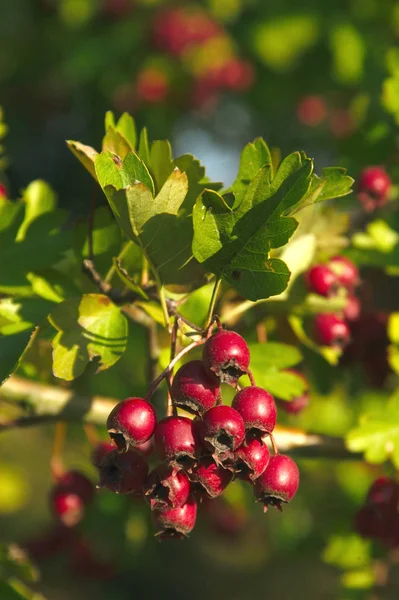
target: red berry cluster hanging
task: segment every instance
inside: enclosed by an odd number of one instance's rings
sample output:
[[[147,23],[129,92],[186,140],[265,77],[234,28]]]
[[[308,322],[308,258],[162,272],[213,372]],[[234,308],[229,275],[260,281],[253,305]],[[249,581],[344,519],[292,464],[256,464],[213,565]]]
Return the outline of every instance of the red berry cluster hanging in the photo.
[[[281,509],[282,504],[291,500],[298,489],[299,475],[296,463],[290,457],[279,454],[272,434],[277,418],[276,402],[267,391],[255,385],[250,369],[250,352],[245,340],[237,333],[225,330],[220,326],[215,334],[206,336],[201,360],[193,360],[180,367],[170,387],[173,414],[157,421],[153,407],[147,399],[129,398],[119,403],[111,412],[107,421],[107,429],[117,449],[103,447],[98,454],[99,485],[118,493],[130,493],[144,496],[150,506],[157,532],[162,538],[171,537],[183,538],[192,531],[196,520],[198,503],[220,497],[234,477],[249,482],[253,487],[256,500],[263,503],[265,511],[270,504]],[[226,383],[238,388],[238,379],[248,373],[252,386],[237,390],[231,406],[222,404],[221,384]],[[177,415],[177,407],[192,414],[193,418]],[[153,441],[153,446],[145,457],[142,446]],[[270,457],[269,439],[273,452]],[[149,472],[149,459],[152,464]]]
[[[399,483],[390,477],[382,476],[375,481],[370,488],[367,495],[365,504],[357,513],[355,519],[355,527],[359,534],[365,537],[378,540],[384,545],[390,548],[399,548]]]
[[[372,212],[379,208],[383,207],[388,201],[392,185],[392,181],[384,168],[377,166],[371,166],[364,169],[361,174],[358,181],[357,188],[358,198],[363,207],[366,212]]]
[[[346,294],[346,305],[342,313],[323,313],[316,316],[314,320],[314,331],[317,342],[322,345],[343,348],[347,345],[350,339],[350,331],[348,322],[357,320],[360,314],[361,307],[358,299],[355,295],[355,290],[360,281],[357,267],[351,260],[343,256],[336,256],[330,259],[328,263],[315,265],[306,273],[305,278],[308,289],[312,292],[325,297],[331,297]]]

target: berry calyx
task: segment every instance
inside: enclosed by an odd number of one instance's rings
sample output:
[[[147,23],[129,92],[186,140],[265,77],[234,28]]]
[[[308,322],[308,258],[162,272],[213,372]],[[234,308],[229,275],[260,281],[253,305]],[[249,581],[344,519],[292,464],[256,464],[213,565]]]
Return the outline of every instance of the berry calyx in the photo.
[[[234,452],[234,472],[237,478],[252,482],[259,478],[265,470],[269,462],[270,456],[269,450],[266,444],[262,441],[253,436],[248,436],[248,439]]]
[[[346,347],[350,340],[350,331],[346,322],[335,314],[320,314],[315,317],[314,323],[315,336],[319,344],[340,348]]]
[[[255,487],[255,497],[264,504],[264,510],[266,511],[269,505],[276,506],[280,511],[282,503],[288,503],[295,495],[299,485],[299,472],[296,464],[289,456],[278,454],[271,457],[267,466],[263,474],[257,479]]]
[[[200,485],[200,486],[209,498],[215,498],[221,495],[233,478],[233,473],[215,462],[211,457],[202,457],[192,470],[190,472],[190,479]]]
[[[50,493],[50,505],[52,510],[55,515],[65,526],[70,527],[74,526],[82,520],[85,507],[92,501],[94,493],[94,485],[83,474],[77,471],[68,471],[58,478],[57,482]]]
[[[199,434],[205,447],[212,452],[214,457],[217,462],[223,461],[226,457],[231,457],[231,453],[244,441],[245,433],[245,426],[242,416],[234,408],[225,405],[221,405],[212,408],[205,413],[202,420],[196,419]]]
[[[392,183],[390,177],[382,167],[376,166],[370,166],[363,170],[358,181],[357,192],[358,190],[358,198],[366,211],[371,212],[380,207],[384,206],[387,202]]]
[[[248,346],[243,337],[233,331],[221,330],[218,331],[207,340],[204,346],[202,358],[205,368],[218,377],[221,381],[231,385],[235,385],[239,378],[248,371],[250,360],[250,354]]]
[[[150,505],[151,509],[161,511],[177,508],[181,506],[186,502],[190,492],[190,482],[186,474],[164,463],[152,471],[148,476],[144,484],[143,489],[144,497]]]
[[[154,523],[158,530],[155,535],[160,536],[160,539],[174,538],[183,539],[191,532],[195,525],[197,513],[197,505],[193,496],[189,496],[186,503],[180,507],[164,511],[154,510],[152,514]]]
[[[133,450],[120,454],[117,449],[105,455],[99,467],[99,474],[100,480],[97,487],[102,488],[106,488],[116,493],[121,494],[139,493],[142,489],[143,485],[148,473],[148,465],[144,457]]]
[[[113,442],[99,442],[93,449],[91,457],[93,466],[99,467],[105,455],[117,448]]]
[[[190,465],[196,456],[198,448],[193,432],[192,421],[185,417],[172,417],[163,418],[157,425],[154,438],[155,446],[157,452],[161,460],[167,460],[174,466],[182,467]]]
[[[360,281],[359,276],[359,272],[357,266],[349,259],[344,256],[337,255],[330,259],[328,266],[333,272],[340,284],[350,290],[351,290],[358,285]]]
[[[216,376],[206,371],[202,361],[198,360],[194,360],[183,365],[177,372],[174,378],[171,391],[172,398],[175,405],[183,408],[195,414],[202,414],[207,410],[215,406],[221,395],[219,381]]]
[[[324,296],[330,296],[337,292],[338,280],[335,274],[327,265],[320,264],[313,266],[306,274],[305,279],[309,290],[317,294]]]
[[[151,438],[154,432],[156,424],[156,417],[155,412],[151,404],[142,398],[132,397],[124,400],[115,406],[109,415],[107,421],[107,430],[120,452],[126,452],[131,447],[139,446]]]
[[[246,430],[258,430],[267,433],[271,433],[276,425],[277,415],[277,411],[275,402],[273,396],[264,389],[257,386],[250,386],[239,391],[235,396],[232,403],[232,407],[240,413],[244,421]]]

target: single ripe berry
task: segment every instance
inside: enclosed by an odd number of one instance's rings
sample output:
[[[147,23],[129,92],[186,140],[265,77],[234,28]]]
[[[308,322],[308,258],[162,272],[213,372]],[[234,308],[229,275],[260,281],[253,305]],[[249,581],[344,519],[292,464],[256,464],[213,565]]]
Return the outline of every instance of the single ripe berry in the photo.
[[[91,458],[93,466],[99,467],[105,455],[117,448],[113,442],[99,442],[93,449]]]
[[[188,536],[194,527],[196,521],[197,511],[197,505],[195,499],[190,495],[186,503],[180,507],[164,511],[154,510],[152,514],[154,523],[157,528],[157,534],[161,539],[172,538],[182,539]]]
[[[257,479],[255,489],[255,495],[258,500],[263,502],[265,511],[269,505],[275,506],[281,510],[281,504],[288,502],[293,498],[297,491],[299,484],[299,472],[296,463],[288,456],[277,454],[270,458],[268,466],[262,475]]]
[[[201,360],[194,360],[183,365],[177,372],[174,378],[171,391],[173,402],[175,405],[183,408],[195,414],[202,414],[207,410],[215,406],[219,399],[221,394],[219,381],[215,375],[206,370]]]
[[[202,491],[205,492],[208,497],[213,498],[220,496],[231,481],[233,477],[232,471],[224,468],[213,460],[213,458],[205,456],[200,459],[194,468],[190,471],[190,479],[200,485]]]
[[[346,322],[335,314],[320,314],[315,317],[314,322],[315,337],[319,344],[341,348],[345,347],[350,342],[350,333],[349,328]]]
[[[235,396],[232,403],[232,407],[240,413],[244,421],[246,430],[258,430],[267,433],[271,433],[276,425],[277,415],[277,411],[275,402],[273,396],[264,389],[257,386],[250,386],[239,391]]]
[[[387,509],[390,508],[395,510],[398,508],[399,498],[399,484],[391,478],[386,476],[381,476],[374,481],[369,490],[367,495],[366,502],[371,505],[384,505]]]
[[[139,73],[136,85],[136,91],[138,99],[149,104],[157,104],[164,101],[169,91],[169,82],[165,74],[161,69],[153,67],[147,67]]]
[[[269,462],[270,454],[266,444],[254,436],[250,437],[234,452],[234,472],[237,478],[252,482],[259,478],[265,470]]]
[[[384,206],[387,202],[392,183],[390,178],[383,168],[376,166],[372,166],[364,169],[361,174],[359,179],[357,188],[359,200],[367,212],[371,212],[380,207]]]
[[[212,408],[203,415],[202,422],[198,418],[195,420],[198,428],[198,433],[201,438],[205,448],[212,452],[217,462],[222,461],[226,458],[231,456],[231,453],[243,442],[245,435],[245,426],[242,416],[234,408],[225,405],[221,405]]]
[[[69,471],[59,477],[56,484],[51,491],[50,496],[50,505],[53,512],[64,525],[70,527],[74,526],[83,519],[85,507],[93,500],[94,490],[93,484],[81,473],[77,471]]]
[[[239,378],[248,371],[250,360],[250,354],[249,349],[243,337],[233,331],[221,330],[218,331],[207,340],[204,346],[202,358],[205,368],[214,374],[223,382],[235,385]]]
[[[149,502],[151,509],[160,511],[172,509],[180,507],[186,502],[190,492],[190,482],[186,474],[176,469],[165,463],[162,463],[149,474],[144,484],[143,488],[144,498]]]
[[[297,106],[297,118],[302,124],[311,127],[319,126],[327,117],[327,107],[324,99],[320,96],[312,95],[314,96],[306,96],[300,100]]]
[[[289,414],[298,414],[304,410],[309,404],[310,398],[309,387],[309,383],[307,379],[303,374],[296,370],[292,369],[287,369],[283,371],[286,372],[291,373],[302,379],[306,386],[304,390],[300,395],[293,398],[289,401],[279,400],[278,405],[283,411]]]
[[[354,529],[362,536],[368,538],[383,538],[386,534],[386,520],[381,512],[375,509],[375,507],[369,505],[365,505],[358,510],[355,516],[354,523]]]
[[[6,188],[1,182],[0,185],[0,199],[4,199],[8,197],[8,193]]]
[[[156,416],[153,407],[145,400],[136,397],[128,398],[116,405],[109,415],[107,421],[107,429],[110,436],[117,446],[120,452],[125,452],[132,446],[138,446],[150,439],[154,432],[156,424]]]
[[[198,450],[198,446],[194,437],[192,424],[191,420],[185,417],[175,417],[171,416],[163,419],[157,424],[154,440],[156,450],[161,460],[167,460],[174,466],[188,466],[194,459]]]
[[[105,455],[99,467],[99,474],[100,480],[97,487],[102,488],[106,488],[116,493],[121,494],[137,493],[141,492],[143,485],[148,473],[148,464],[144,457],[133,450],[129,450],[122,454],[115,450]]]
[[[359,276],[359,272],[357,266],[349,259],[343,256],[335,256],[328,262],[328,267],[332,270],[340,284],[350,290],[351,290],[358,285],[360,281]]]
[[[361,311],[361,305],[359,299],[353,295],[349,295],[346,300],[346,304],[343,313],[344,316],[347,321],[355,321],[359,318]]]
[[[338,283],[336,275],[327,265],[320,264],[314,266],[306,273],[305,278],[308,289],[317,294],[324,296],[331,296],[337,291]]]

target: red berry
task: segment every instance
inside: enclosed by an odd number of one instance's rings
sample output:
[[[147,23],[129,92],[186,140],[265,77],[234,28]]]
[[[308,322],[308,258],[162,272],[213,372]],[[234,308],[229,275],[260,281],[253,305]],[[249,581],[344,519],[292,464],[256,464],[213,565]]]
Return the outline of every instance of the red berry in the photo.
[[[299,121],[304,125],[312,127],[319,125],[326,119],[327,114],[327,110],[325,102],[323,98],[319,96],[307,96],[302,98],[297,107],[297,116]]]
[[[106,488],[116,493],[121,494],[137,493],[141,492],[143,485],[148,473],[148,465],[144,457],[133,450],[129,450],[122,454],[115,450],[105,455],[99,468],[100,481],[97,487],[102,488]]]
[[[233,477],[233,473],[219,465],[210,457],[202,457],[196,465],[190,472],[190,479],[194,482],[198,483],[210,498],[215,498],[221,495],[227,486],[231,481]]]
[[[149,474],[144,484],[143,491],[145,499],[149,502],[151,509],[161,511],[180,507],[186,502],[190,492],[190,482],[186,474],[164,463],[162,463]]]
[[[0,182],[0,199],[6,199],[8,196],[7,188],[2,184]]]
[[[221,394],[219,380],[212,374],[206,371],[202,361],[198,360],[194,360],[183,365],[177,372],[174,378],[171,391],[174,404],[187,410],[193,413],[200,414],[213,407],[218,401]]]
[[[169,89],[169,83],[167,78],[163,72],[158,68],[154,67],[150,68],[149,67],[139,72],[136,88],[137,95],[140,100],[152,104],[161,103],[167,96]]]
[[[150,439],[143,443],[135,447],[135,450],[141,454],[146,457],[151,456],[154,450],[154,439],[152,436]]]
[[[366,503],[374,505],[383,505],[394,509],[395,511],[398,507],[399,499],[399,484],[392,479],[386,476],[381,476],[374,481],[367,494]]]
[[[263,442],[255,437],[250,437],[234,452],[234,470],[236,477],[247,481],[254,482],[265,470],[269,462],[270,454],[267,445]]]
[[[273,396],[265,390],[257,386],[250,386],[239,391],[235,396],[231,406],[239,412],[243,419],[247,430],[255,429],[267,433],[271,433],[276,425],[277,415],[277,411],[275,402]]]
[[[343,256],[336,256],[331,258],[328,264],[328,266],[333,272],[341,285],[351,290],[352,289],[359,284],[359,272],[357,266],[349,259]]]
[[[385,205],[387,202],[392,183],[390,178],[383,168],[376,166],[372,166],[364,169],[361,174],[359,179],[357,188],[358,192],[358,197],[363,206],[366,211],[371,212],[377,208]]]
[[[220,86],[231,90],[244,91],[251,87],[254,82],[254,71],[252,66],[249,62],[236,57],[233,57],[220,68]]]
[[[287,401],[279,400],[277,405],[288,414],[298,414],[308,406],[310,400],[309,387],[309,383],[307,379],[303,374],[296,370],[292,369],[287,369],[283,371],[292,373],[299,377],[304,381],[306,385],[305,389],[300,396],[294,397],[291,401]]]
[[[191,495],[185,504],[180,507],[163,511],[156,510],[152,512],[153,519],[158,531],[156,535],[160,535],[161,539],[172,538],[184,539],[190,533],[194,527],[197,514],[197,505],[195,500]]]
[[[335,314],[318,314],[314,320],[315,336],[319,344],[341,348],[345,347],[350,342],[350,332],[346,322]]]
[[[334,272],[326,265],[321,264],[313,267],[305,274],[306,282],[309,290],[323,296],[329,296],[335,293],[337,289],[338,280]]]
[[[92,462],[94,466],[98,467],[101,463],[105,455],[112,451],[116,449],[115,443],[109,442],[100,442],[93,448],[92,455]]]
[[[77,471],[69,471],[58,478],[57,482],[50,494],[50,504],[53,511],[63,524],[69,527],[76,525],[83,518],[85,507],[92,501],[94,493],[94,485],[83,474]]]
[[[359,318],[361,311],[361,305],[359,299],[355,296],[349,295],[346,300],[346,304],[343,312],[344,316],[347,321],[355,321]]]
[[[167,417],[160,421],[157,425],[154,438],[156,451],[161,459],[170,461],[173,466],[187,466],[193,461],[198,451],[198,446],[194,437],[193,430],[192,421],[185,417],[175,417]]]
[[[218,377],[221,381],[234,385],[242,375],[246,373],[250,362],[250,354],[249,349],[244,339],[240,335],[233,331],[219,330],[207,340],[204,346],[202,359],[206,368]]]
[[[379,538],[385,535],[386,529],[385,523],[381,513],[372,506],[365,505],[359,509],[355,516],[354,525],[355,530],[363,537],[372,538]]]
[[[44,532],[40,533],[38,537],[29,540],[22,545],[28,551],[31,557],[38,559],[52,557],[58,552],[70,546],[76,534],[76,530],[67,527],[61,522],[57,522],[52,524],[50,529]]]
[[[116,405],[109,415],[107,421],[107,429],[110,436],[117,446],[119,451],[125,452],[132,446],[134,447],[144,443],[151,438],[154,432],[156,424],[156,416],[153,407],[145,400],[136,397],[132,397],[125,400]]]
[[[245,426],[242,416],[233,408],[229,406],[221,405],[212,408],[203,415],[202,422],[197,417],[196,422],[198,427],[198,431],[205,447],[214,453],[214,457],[219,463],[219,458],[222,462],[226,457],[231,457],[231,453],[243,442],[245,435]]]
[[[288,456],[277,454],[270,458],[268,466],[262,475],[257,479],[255,489],[255,494],[258,500],[264,503],[265,512],[270,504],[275,506],[281,510],[281,504],[288,502],[293,498],[297,491],[299,484],[299,472],[296,463]]]

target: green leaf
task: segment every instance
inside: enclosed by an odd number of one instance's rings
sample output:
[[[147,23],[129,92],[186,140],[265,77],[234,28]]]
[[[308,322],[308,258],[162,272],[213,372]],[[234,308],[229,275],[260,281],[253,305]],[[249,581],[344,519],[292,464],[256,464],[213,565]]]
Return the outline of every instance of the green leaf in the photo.
[[[289,323],[293,331],[301,343],[322,356],[326,361],[332,365],[337,365],[342,353],[340,350],[333,347],[325,346],[318,346],[307,334],[305,330],[303,317],[297,315],[291,314],[288,318]]]
[[[394,466],[399,469],[399,393],[390,400],[385,410],[367,412],[361,416],[358,426],[351,430],[346,437],[346,444],[349,450],[356,452],[364,452],[366,461],[375,464],[379,464],[389,459],[393,462]]]
[[[125,157],[122,164],[115,155],[110,152],[102,152],[96,159],[95,167],[98,180],[103,189],[110,184],[118,190],[138,182],[143,183],[145,187],[149,189],[152,195],[154,195],[154,184],[150,174],[147,168],[140,158],[134,152],[128,152]]]
[[[137,140],[137,136],[135,123],[132,117],[126,112],[121,115],[115,128],[125,139],[129,144],[132,150],[134,150],[136,146]]]
[[[41,180],[36,180],[29,184],[25,190],[22,199],[25,204],[25,213],[24,220],[20,227],[17,237],[17,241],[23,240],[30,224],[38,217],[43,214],[51,212],[55,210],[57,206],[57,201],[55,193],[51,187],[45,182]]]
[[[271,167],[267,166],[261,169],[249,186],[241,202],[232,208],[229,204],[229,198],[210,190],[205,190],[197,202],[193,212],[194,231],[193,250],[194,256],[211,271],[231,284],[245,298],[254,301],[280,294],[287,286],[290,274],[287,266],[281,259],[269,258],[270,249],[285,245],[297,226],[296,220],[286,216],[307,192],[313,167],[311,160],[298,153],[293,153],[282,162],[272,182],[270,181]]]
[[[309,192],[303,201],[303,204],[307,204],[313,202],[319,202],[345,196],[351,193],[354,179],[347,175],[346,174],[346,169],[338,167],[327,167],[322,170],[323,174],[322,178],[315,174],[313,174],[312,180]]]
[[[117,274],[126,287],[134,292],[143,298],[143,299],[148,300],[148,297],[146,293],[141,287],[141,286],[132,279],[124,268],[122,267],[118,258],[114,257],[113,262],[114,267]]]
[[[47,316],[53,307],[53,304],[41,298],[2,298],[0,301],[0,334],[6,335],[10,335],[21,332],[25,330],[31,330],[37,325],[41,323]]]
[[[13,335],[0,335],[0,385],[18,368],[25,352],[33,340],[34,329],[27,329]]]
[[[390,341],[396,344],[399,344],[399,312],[395,312],[397,313],[391,313],[389,317],[387,330]]]
[[[31,285],[34,293],[38,296],[50,302],[57,303],[61,302],[69,296],[76,296],[79,292],[78,287],[64,275],[54,269],[44,269],[37,273],[28,273],[27,278]]]
[[[344,587],[352,589],[369,589],[373,587],[375,583],[376,578],[375,571],[371,565],[365,567],[361,569],[357,569],[345,572],[341,578],[341,582]]]
[[[275,342],[268,342],[261,344],[253,344],[249,345],[251,358],[251,368],[254,367],[260,371],[263,369],[284,369],[295,366],[302,361],[302,354],[296,347],[281,343]]]
[[[98,155],[97,151],[93,148],[76,141],[69,140],[66,142],[68,147],[75,156],[87,170],[91,174],[94,179],[96,179],[94,164],[97,156]]]
[[[333,535],[329,540],[328,544],[323,552],[323,560],[327,563],[345,569],[353,569],[365,566],[369,564],[371,560],[371,542],[355,534],[349,534],[345,535]]]
[[[115,116],[113,112],[114,111],[107,111],[105,115],[104,125],[105,131],[106,133],[109,128],[111,128],[115,129],[116,127]]]
[[[58,331],[53,340],[53,372],[55,376],[69,381],[74,379],[83,373],[89,361],[98,360],[98,373],[114,365],[126,349],[127,341],[128,327],[126,319],[119,308],[113,304],[107,297],[99,294],[87,294],[79,298],[69,299],[58,305],[49,317],[49,321]]]
[[[128,237],[140,245],[154,272],[162,284],[178,291],[186,290],[186,286],[195,287],[203,283],[203,269],[192,257],[191,247],[192,237],[191,219],[180,213],[180,209],[185,199],[188,188],[188,182],[186,174],[175,168],[158,194],[153,198],[149,189],[140,183],[135,183],[123,189],[118,190],[111,186],[106,186],[104,191],[117,221]]]
[[[237,200],[241,200],[247,190],[248,186],[262,168],[266,166],[272,167],[272,160],[270,151],[265,141],[261,138],[257,138],[253,142],[246,145],[241,155],[239,169],[237,177],[231,188]],[[270,174],[272,179],[273,174],[271,169]]]
[[[305,390],[307,386],[303,378],[292,372],[283,370],[296,365],[302,360],[302,356],[298,349],[290,345],[274,342],[270,342],[263,344],[256,344],[250,345],[251,361],[251,369],[257,385],[261,386],[280,399],[289,401],[296,397],[300,396]]]
[[[126,156],[132,149],[129,143],[125,138],[120,132],[113,128],[109,127],[102,141],[102,152],[106,152],[108,151],[114,154],[123,161]]]
[[[173,161],[171,145],[168,140],[158,140],[151,143],[150,156],[150,162],[149,164],[151,173],[154,179],[157,190],[161,189],[172,172],[173,170]]]
[[[146,127],[141,130],[139,141],[138,154],[141,159],[146,165],[150,165],[150,151],[149,146],[148,133]]]
[[[302,395],[306,390],[308,386],[302,377],[294,373],[282,371],[275,372],[265,370],[263,371],[257,371],[255,377],[257,384],[271,393],[275,397],[285,401],[290,401]]]

